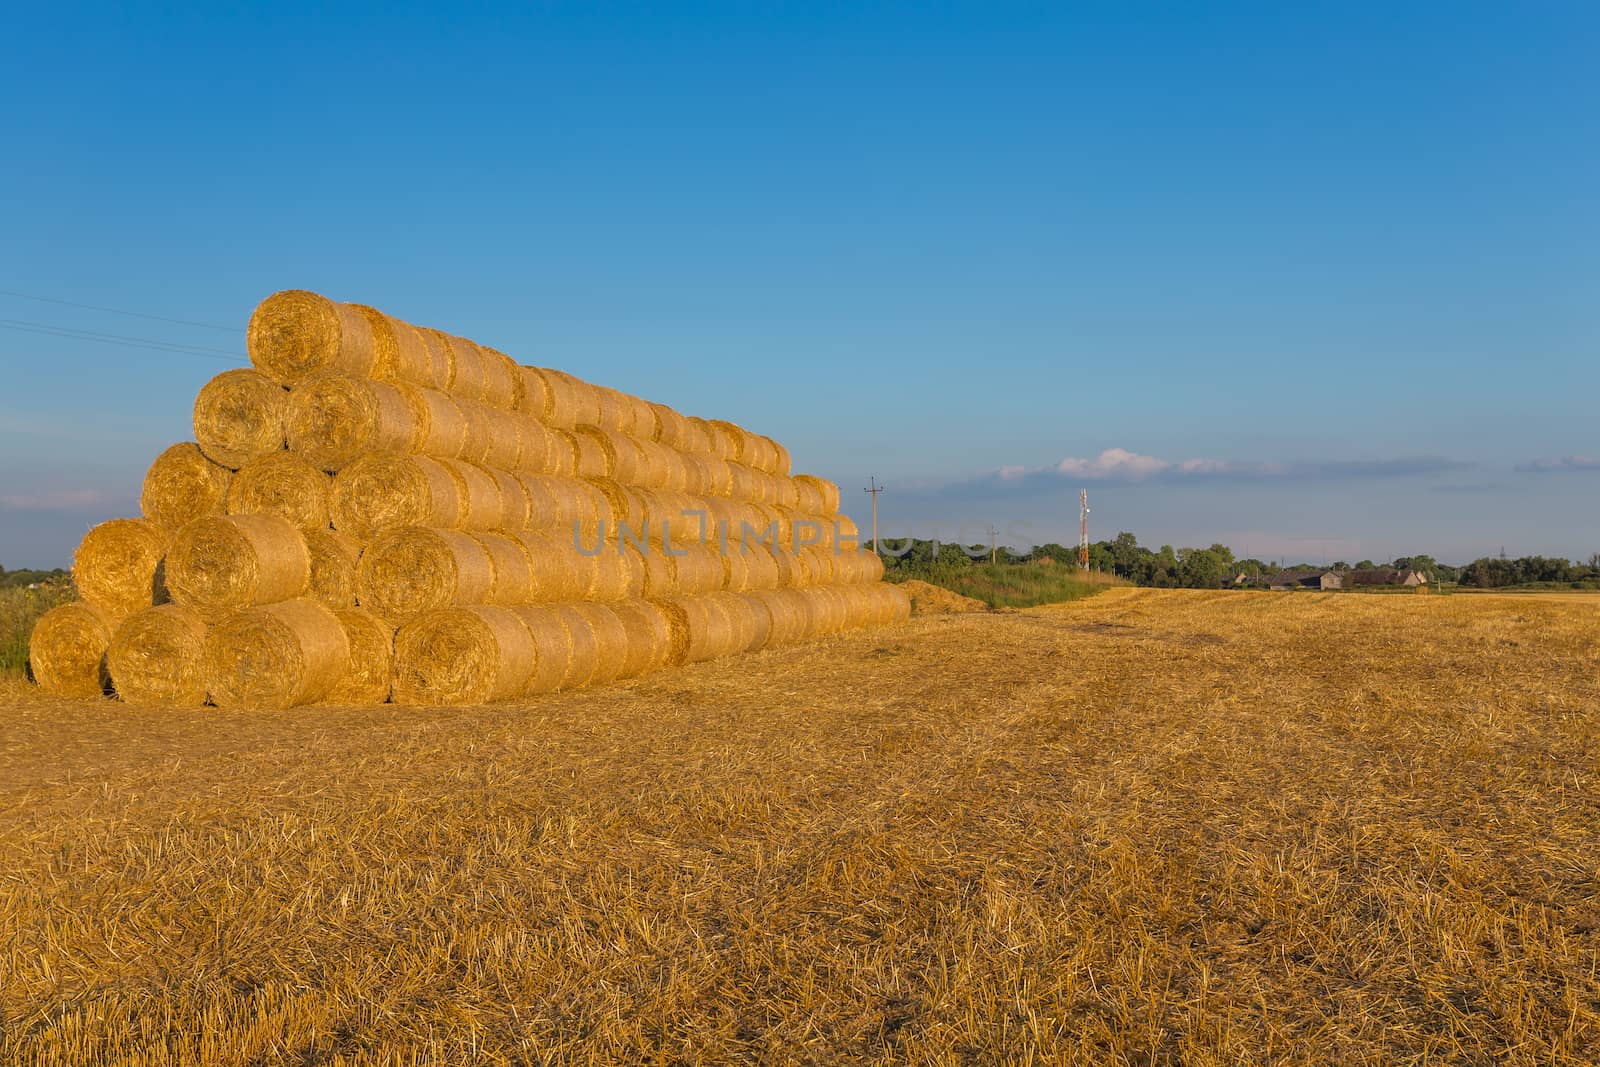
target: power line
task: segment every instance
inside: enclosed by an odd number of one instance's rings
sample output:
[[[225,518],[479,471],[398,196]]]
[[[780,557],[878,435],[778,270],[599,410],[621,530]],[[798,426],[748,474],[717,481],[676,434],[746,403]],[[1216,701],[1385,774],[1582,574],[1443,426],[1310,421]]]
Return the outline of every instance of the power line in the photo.
[[[220,355],[239,361],[247,358],[236,352],[201,346],[194,346],[157,340],[58,327],[47,324],[18,320],[0,319],[0,328],[51,336],[153,350],[185,355],[208,356]]]
[[[41,296],[10,290],[0,289],[0,295],[9,296],[46,303],[175,324],[223,331],[233,333],[237,332],[237,327],[231,327],[210,323],[199,322],[76,302]]]

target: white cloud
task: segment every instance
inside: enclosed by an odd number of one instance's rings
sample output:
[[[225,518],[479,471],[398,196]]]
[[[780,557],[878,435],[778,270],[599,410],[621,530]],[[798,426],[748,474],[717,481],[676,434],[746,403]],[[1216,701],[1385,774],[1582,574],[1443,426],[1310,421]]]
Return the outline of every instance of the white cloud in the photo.
[[[1108,448],[1092,459],[1069,457],[1061,460],[1055,468],[1060,474],[1078,476],[1093,479],[1121,478],[1135,480],[1161,473],[1172,466],[1169,462],[1152,456],[1143,455],[1120,448]]]
[[[1577,454],[1551,459],[1537,459],[1517,466],[1516,470],[1520,472],[1538,473],[1588,471],[1600,470],[1600,460],[1586,455]]]
[[[0,507],[16,511],[75,511],[96,509],[115,502],[120,502],[121,498],[100,490],[86,489],[57,489],[31,493],[0,495]]]
[[[1027,472],[1027,468],[1022,465],[1009,465],[1000,467],[997,472],[1000,479],[1004,481],[1012,481],[1023,477]]]

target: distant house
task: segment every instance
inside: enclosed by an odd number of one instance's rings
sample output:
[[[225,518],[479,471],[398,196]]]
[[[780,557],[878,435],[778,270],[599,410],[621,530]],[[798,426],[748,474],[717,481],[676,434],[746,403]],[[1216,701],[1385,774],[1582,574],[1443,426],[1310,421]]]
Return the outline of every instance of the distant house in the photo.
[[[1276,590],[1282,590],[1302,588],[1329,590],[1335,590],[1343,588],[1343,578],[1340,573],[1334,571],[1299,570],[1280,572],[1269,579],[1269,588]]]
[[[1414,587],[1426,585],[1429,579],[1425,573],[1410,569],[1388,568],[1372,568],[1349,571],[1345,577],[1346,583],[1352,587]]]

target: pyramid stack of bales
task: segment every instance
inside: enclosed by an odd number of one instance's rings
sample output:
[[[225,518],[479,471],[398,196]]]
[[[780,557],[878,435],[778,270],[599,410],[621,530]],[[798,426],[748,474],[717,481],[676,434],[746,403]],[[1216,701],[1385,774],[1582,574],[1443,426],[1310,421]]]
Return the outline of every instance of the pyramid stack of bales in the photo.
[[[300,290],[271,296],[255,310],[247,332],[252,368],[224,372],[202,387],[194,407],[195,440],[163,451],[145,476],[141,519],[114,519],[89,531],[76,553],[74,573],[83,600],[46,615],[35,631],[30,655],[39,684],[65,696],[113,691],[130,702],[186,706],[287,707],[311,703],[479,704],[616,681],[652,671],[904,619],[910,606],[839,509],[838,487],[812,475],[793,475],[784,446],[730,422],[698,418],[549,368],[527,366],[471,341]]]

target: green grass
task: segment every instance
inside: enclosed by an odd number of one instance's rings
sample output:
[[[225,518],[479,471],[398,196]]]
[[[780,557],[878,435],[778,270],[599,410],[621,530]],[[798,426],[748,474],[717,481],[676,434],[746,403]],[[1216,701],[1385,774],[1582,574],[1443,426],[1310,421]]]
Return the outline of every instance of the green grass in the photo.
[[[76,592],[70,584],[53,584],[37,588],[15,587],[0,588],[0,675],[23,673],[27,661],[29,640],[35,623],[39,617],[52,608],[76,599]]]
[[[1096,572],[1085,573],[1072,566],[998,563],[974,563],[976,564],[893,567],[886,572],[885,578],[890,581],[920,579],[982,601],[989,606],[1018,608],[1073,601],[1094,595],[1107,587],[1128,584],[1112,576]]]

